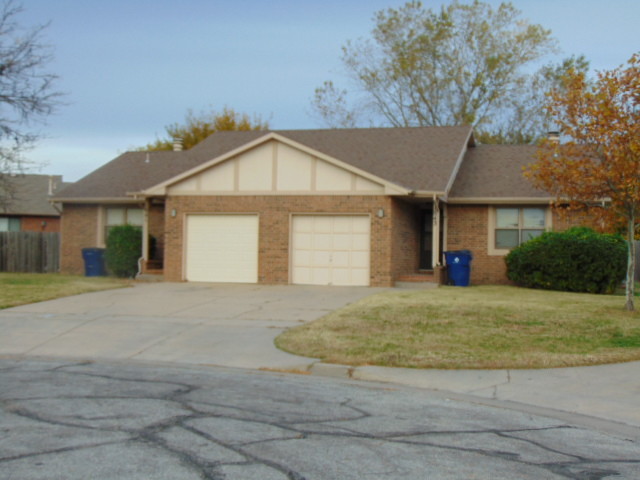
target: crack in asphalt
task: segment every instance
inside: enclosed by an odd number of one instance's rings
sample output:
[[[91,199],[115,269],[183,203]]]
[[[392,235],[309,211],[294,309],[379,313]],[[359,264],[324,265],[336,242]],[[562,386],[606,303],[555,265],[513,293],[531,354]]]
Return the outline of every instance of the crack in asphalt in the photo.
[[[624,478],[625,472],[640,471],[640,455],[609,458],[596,452],[573,451],[570,443],[548,444],[549,435],[581,432],[580,428],[562,423],[541,427],[452,429],[428,428],[416,425],[390,430],[376,426],[375,420],[395,414],[361,406],[352,398],[336,397],[332,403],[300,393],[280,391],[271,383],[268,389],[259,382],[265,377],[244,373],[243,378],[257,387],[255,398],[234,391],[228,378],[222,377],[214,384],[204,386],[198,381],[204,374],[191,374],[190,381],[151,375],[144,378],[131,367],[122,368],[126,373],[104,373],[111,369],[92,362],[67,363],[51,367],[43,363],[36,363],[23,370],[19,361],[0,369],[0,385],[12,385],[7,377],[14,375],[32,376],[28,384],[0,391],[0,433],[11,439],[11,425],[3,426],[2,417],[15,416],[29,422],[30,427],[59,427],[72,430],[125,435],[115,440],[81,440],[81,444],[55,447],[21,445],[28,451],[7,454],[0,448],[0,472],[10,472],[14,462],[115,445],[137,446],[143,445],[163,456],[174,459],[181,467],[206,480],[226,479],[225,468],[261,467],[290,480],[307,480],[300,467],[290,465],[281,452],[301,442],[329,441],[335,449],[341,440],[360,440],[372,442],[361,447],[376,453],[392,448],[411,447],[416,458],[427,458],[440,452],[476,455],[520,467],[537,470],[540,476],[584,480],[598,480],[612,477]],[[498,446],[481,444],[486,437],[505,440]],[[379,467],[399,468],[381,455]],[[30,394],[30,390],[40,385],[48,394]],[[544,459],[529,459],[526,449],[531,449]],[[75,387],[85,389],[86,393],[69,393]],[[180,435],[192,435],[187,442]],[[401,417],[399,423],[412,423]],[[283,382],[281,375],[272,377]]]

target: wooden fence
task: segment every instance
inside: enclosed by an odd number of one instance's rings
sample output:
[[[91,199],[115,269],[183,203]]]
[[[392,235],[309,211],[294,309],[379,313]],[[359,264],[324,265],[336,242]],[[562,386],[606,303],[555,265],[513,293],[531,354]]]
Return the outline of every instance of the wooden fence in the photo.
[[[0,232],[0,272],[48,273],[55,273],[59,271],[60,255],[60,233],[20,232]]]

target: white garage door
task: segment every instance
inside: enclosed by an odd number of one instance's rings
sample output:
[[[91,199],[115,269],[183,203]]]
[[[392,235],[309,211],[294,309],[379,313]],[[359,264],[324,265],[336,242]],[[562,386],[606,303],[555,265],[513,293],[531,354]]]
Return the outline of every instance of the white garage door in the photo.
[[[369,286],[370,236],[370,216],[336,216],[314,215],[298,215],[293,217],[292,224],[292,284]]]
[[[248,283],[257,283],[258,275],[258,215],[187,215],[186,242],[186,265],[185,276],[188,281]]]

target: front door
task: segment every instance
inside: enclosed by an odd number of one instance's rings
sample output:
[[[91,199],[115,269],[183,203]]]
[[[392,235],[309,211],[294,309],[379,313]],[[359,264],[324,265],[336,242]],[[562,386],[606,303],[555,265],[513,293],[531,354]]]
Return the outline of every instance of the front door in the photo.
[[[433,210],[430,209],[420,210],[420,261],[419,268],[422,270],[429,270],[433,269]]]
[[[428,208],[420,210],[420,257],[419,268],[422,270],[432,270],[434,266],[433,265],[433,236],[434,224],[433,217],[434,213],[432,208]],[[438,232],[440,239],[439,243],[442,247],[443,234],[442,236],[442,229]],[[440,225],[442,225],[443,216],[441,211],[440,214]],[[442,254],[440,246],[439,256]]]

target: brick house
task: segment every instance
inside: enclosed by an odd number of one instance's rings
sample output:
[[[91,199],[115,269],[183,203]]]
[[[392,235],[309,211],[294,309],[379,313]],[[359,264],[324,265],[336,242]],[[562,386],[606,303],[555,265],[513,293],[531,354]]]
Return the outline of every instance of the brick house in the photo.
[[[60,212],[49,201],[54,194],[70,184],[62,182],[62,176],[58,176],[30,174],[22,174],[3,178],[0,187],[3,204],[0,208],[0,231],[47,232],[60,232]]]
[[[219,132],[187,151],[127,152],[57,194],[54,200],[62,205],[62,272],[82,273],[82,247],[103,247],[109,227],[125,223],[139,225],[144,231],[143,270],[161,271],[167,281],[241,282],[245,283],[390,286],[403,278],[427,278],[443,264],[443,250],[470,249],[473,255],[471,283],[506,283],[504,256],[515,244],[553,228],[565,228],[550,210],[550,195],[534,189],[522,175],[522,167],[535,160],[535,146],[477,145],[470,127],[438,127]]]

